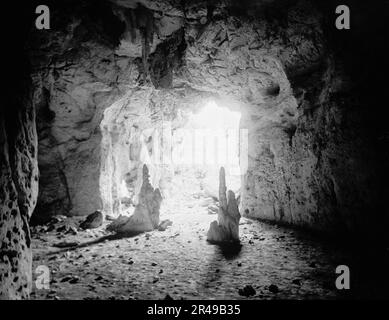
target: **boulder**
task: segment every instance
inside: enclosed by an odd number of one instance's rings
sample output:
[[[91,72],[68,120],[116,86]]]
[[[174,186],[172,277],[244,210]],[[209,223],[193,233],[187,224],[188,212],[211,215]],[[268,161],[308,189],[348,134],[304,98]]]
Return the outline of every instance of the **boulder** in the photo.
[[[170,225],[171,227],[173,223],[172,221],[167,219],[168,220],[164,220],[159,224],[158,229],[160,231],[165,231]]]
[[[81,228],[84,229],[92,229],[97,228],[101,226],[103,222],[103,216],[102,212],[98,211],[95,211],[95,212],[87,216],[87,217],[80,225]]]
[[[256,294],[256,290],[250,285],[246,285],[243,289],[239,289],[239,295],[247,297],[252,296]]]
[[[239,242],[239,225],[240,215],[235,195],[233,191],[229,190],[226,197],[226,192],[225,171],[223,167],[220,169],[219,180],[219,204],[218,221],[214,221],[210,224],[210,228],[207,234],[207,240],[214,243],[231,242]]]

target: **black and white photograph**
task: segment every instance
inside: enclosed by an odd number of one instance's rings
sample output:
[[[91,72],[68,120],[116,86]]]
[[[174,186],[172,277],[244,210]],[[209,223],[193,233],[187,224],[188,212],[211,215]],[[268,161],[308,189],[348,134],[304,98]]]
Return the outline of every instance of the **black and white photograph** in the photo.
[[[0,109],[0,300],[127,300],[150,301],[142,310],[144,316],[167,315],[185,320],[185,313],[205,320],[207,315],[240,315],[245,305],[274,300],[389,300],[389,81],[389,1],[315,0],[78,0],[14,1],[2,13],[2,53],[3,98]],[[190,300],[190,307],[163,307]]]

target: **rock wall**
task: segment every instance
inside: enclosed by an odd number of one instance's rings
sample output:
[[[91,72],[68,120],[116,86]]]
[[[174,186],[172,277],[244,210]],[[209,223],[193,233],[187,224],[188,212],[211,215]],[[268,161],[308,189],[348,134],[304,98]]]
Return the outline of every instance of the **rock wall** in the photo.
[[[118,1],[76,2],[68,1],[63,7],[59,4],[52,8],[54,20],[51,33],[34,33],[31,42],[31,61],[33,66],[34,104],[37,110],[39,139],[40,190],[36,219],[44,219],[54,214],[83,215],[102,209],[107,212],[117,212],[117,191],[125,173],[115,169],[119,163],[130,159],[120,146],[126,143],[123,135],[128,134],[120,117],[126,117],[127,124],[155,125],[167,113],[174,118],[177,107],[193,109],[197,107],[182,102],[187,98],[212,96],[231,105],[237,105],[242,114],[241,127],[249,129],[249,168],[242,180],[241,211],[243,215],[289,223],[321,230],[352,230],[364,226],[366,211],[374,207],[374,192],[369,191],[375,181],[374,156],[362,128],[361,106],[349,96],[352,83],[330,44],[321,9],[309,0],[278,2],[274,1],[254,1],[249,3],[193,1]]]
[[[14,102],[1,111],[0,116],[0,242],[0,299],[17,299],[28,298],[31,287],[31,244],[29,226],[29,220],[36,204],[38,192],[37,138],[35,126],[35,114],[31,104],[31,99],[19,99],[23,91],[19,91],[20,96],[12,98]]]
[[[28,58],[24,47],[31,21],[31,15],[30,6],[26,3],[25,10],[21,10],[19,15],[20,23],[16,23],[13,28],[13,32],[4,33],[3,41],[8,44],[3,57],[6,62],[3,66],[2,75],[6,85],[3,87],[2,102],[0,110],[0,299],[24,299],[29,297],[32,276],[31,267],[32,260],[31,255],[31,244],[29,228],[29,221],[37,201],[39,177],[37,159],[37,135],[35,123],[35,112],[32,105]],[[10,8],[8,12],[20,12],[14,8]],[[1,26],[5,31],[7,26]]]
[[[298,121],[291,128],[267,128],[265,133],[258,129],[254,145],[250,143],[253,139],[249,139],[250,155],[248,172],[244,180],[243,202],[247,216],[293,224],[336,233],[364,230],[368,226],[373,226],[377,220],[374,209],[379,201],[377,194],[371,192],[371,188],[378,185],[375,154],[369,144],[369,139],[361,117],[363,113],[362,106],[352,98],[353,92],[348,90],[346,81],[337,77],[331,61],[326,61],[323,69],[317,72],[314,80],[322,84],[322,88],[306,86],[302,89],[296,85],[296,91],[299,95],[297,109]]]
[[[259,124],[255,125],[248,120],[248,126],[253,125],[249,139],[249,170],[244,178],[242,196],[243,212],[246,216],[300,226],[322,231],[340,236],[355,233],[359,235],[381,230],[380,226],[386,218],[382,212],[383,194],[381,187],[386,188],[382,178],[383,168],[379,161],[377,143],[378,135],[374,135],[373,126],[379,126],[373,112],[383,113],[374,104],[372,96],[365,98],[367,91],[373,90],[367,81],[375,71],[364,72],[365,76],[355,75],[355,68],[360,68],[365,54],[364,50],[354,45],[345,52],[334,47],[342,48],[344,38],[328,40],[329,30],[320,18],[318,21],[298,18],[303,28],[312,23],[311,35],[304,40],[300,48],[306,51],[291,63],[290,59],[282,60],[290,54],[280,56],[295,99],[292,110],[296,113],[296,120],[283,127],[279,125],[263,128]],[[289,34],[285,46],[294,37]],[[356,25],[357,34],[362,34]],[[293,29],[306,34],[302,29]],[[379,48],[379,43],[371,46]],[[354,71],[349,71],[351,65]]]
[[[113,13],[105,15],[101,12],[106,9],[102,1],[94,6],[83,3],[69,9],[70,2],[64,2],[52,13],[54,30],[47,33],[34,32],[31,41],[32,45],[39,47],[39,50],[31,50],[31,60],[33,68],[34,104],[37,111],[37,122],[39,137],[39,163],[41,174],[39,199],[34,219],[44,220],[55,214],[87,215],[101,208],[102,203],[99,194],[100,152],[101,135],[98,129],[104,108],[111,103],[110,100],[117,95],[116,83],[121,80],[117,77],[120,61],[115,60],[111,49],[117,39],[116,28],[120,28],[120,21],[112,19]],[[122,65],[121,77],[126,77],[128,70],[127,65]],[[85,17],[83,25],[80,23],[81,15]]]

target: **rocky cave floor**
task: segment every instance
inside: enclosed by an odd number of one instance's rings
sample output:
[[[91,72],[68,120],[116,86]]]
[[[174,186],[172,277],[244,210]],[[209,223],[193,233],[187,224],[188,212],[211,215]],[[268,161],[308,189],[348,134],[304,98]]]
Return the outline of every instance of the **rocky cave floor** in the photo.
[[[209,206],[194,199],[193,204],[186,204],[186,209],[177,214],[165,210],[161,215],[161,219],[170,219],[174,224],[164,231],[154,231],[127,238],[116,238],[104,229],[110,221],[105,221],[100,228],[88,230],[82,230],[77,227],[83,219],[79,217],[56,217],[50,224],[32,227],[33,270],[40,265],[48,266],[51,273],[49,289],[37,289],[34,284],[31,299],[233,299],[331,299],[351,297],[335,288],[335,269],[337,265],[351,263],[352,258],[349,253],[303,232],[244,218],[240,222],[241,247],[225,248],[207,243],[206,235],[210,222],[216,219],[217,215],[209,213]],[[73,248],[60,248],[72,244],[84,244]]]

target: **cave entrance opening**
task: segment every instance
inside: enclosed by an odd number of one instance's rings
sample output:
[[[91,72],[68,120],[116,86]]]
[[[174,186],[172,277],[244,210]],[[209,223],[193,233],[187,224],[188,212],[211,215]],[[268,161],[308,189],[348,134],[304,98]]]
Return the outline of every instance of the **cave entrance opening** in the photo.
[[[226,177],[230,189],[239,194],[241,179],[241,171],[239,158],[240,154],[240,112],[232,111],[225,107],[219,105],[212,100],[205,103],[203,107],[198,110],[189,114],[184,125],[172,130],[171,143],[172,148],[171,159],[171,174],[169,178],[169,185],[162,189],[164,196],[160,214],[195,213],[205,212],[210,214],[217,213],[219,178],[220,167],[224,167],[226,171]]]
[[[103,212],[114,217],[132,215],[137,204],[143,180],[142,174],[143,164],[148,165],[149,181],[154,188],[159,188],[162,198],[160,213],[161,220],[173,215],[189,213],[186,218],[190,219],[190,214],[217,214],[218,208],[219,169],[225,167],[227,188],[235,192],[239,201],[240,187],[243,171],[241,165],[242,151],[246,145],[242,141],[242,130],[240,129],[241,113],[237,108],[227,107],[217,100],[196,101],[189,107],[178,102],[175,109],[167,117],[151,108],[142,97],[136,100],[132,97],[119,100],[105,111],[101,125],[102,135],[102,163],[100,173],[100,190],[103,202]],[[162,111],[166,110],[164,105]]]

